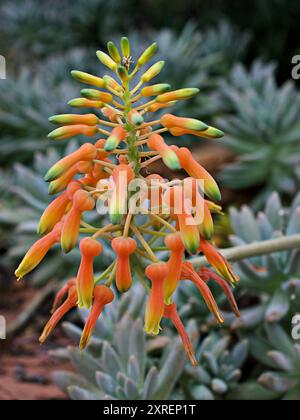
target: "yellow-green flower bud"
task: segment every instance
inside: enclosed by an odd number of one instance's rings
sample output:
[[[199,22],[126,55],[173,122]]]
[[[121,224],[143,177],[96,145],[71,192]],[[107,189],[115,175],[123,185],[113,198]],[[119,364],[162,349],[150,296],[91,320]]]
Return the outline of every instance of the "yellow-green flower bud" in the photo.
[[[147,83],[148,82],[160,73],[160,72],[164,66],[165,62],[163,61],[159,61],[153,65],[142,75],[141,80],[143,83]]]
[[[141,92],[142,96],[147,97],[154,96],[165,93],[171,89],[171,86],[168,84],[155,84],[157,85],[148,86],[142,89]]]
[[[126,81],[128,78],[128,73],[125,67],[123,66],[118,66],[117,71],[117,73],[119,77],[122,82],[126,82]]]
[[[139,58],[137,62],[138,67],[140,67],[148,62],[153,56],[156,53],[157,49],[157,45],[158,44],[154,43],[148,47],[142,54]]]
[[[117,63],[113,60],[112,59],[110,56],[105,53],[101,51],[97,51],[96,54],[98,58],[101,62],[103,64],[112,70],[115,71],[117,67]]]
[[[107,46],[109,54],[114,61],[118,64],[122,63],[121,62],[121,57],[117,47],[116,46],[112,41],[109,41],[107,44]]]
[[[183,88],[185,89],[181,89],[165,93],[161,95],[157,96],[156,101],[159,102],[164,102],[162,103],[178,100],[188,99],[198,94],[199,90],[198,88]]]
[[[91,74],[75,70],[72,70],[71,73],[72,77],[76,80],[83,83],[99,87],[99,88],[103,88],[105,86],[105,82],[102,78],[92,75]]]
[[[121,47],[122,53],[124,57],[130,57],[130,45],[129,41],[127,37],[122,37],[121,40]]]

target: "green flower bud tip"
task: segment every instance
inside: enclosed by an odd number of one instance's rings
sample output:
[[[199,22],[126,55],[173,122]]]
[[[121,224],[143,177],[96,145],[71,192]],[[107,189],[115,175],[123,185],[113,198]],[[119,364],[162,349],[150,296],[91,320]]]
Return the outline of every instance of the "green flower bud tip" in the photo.
[[[129,57],[130,55],[130,45],[129,41],[127,37],[122,37],[121,40],[121,47],[122,53],[124,57]]]
[[[117,67],[117,63],[113,60],[112,59],[110,56],[105,53],[101,51],[97,51],[96,54],[98,58],[101,62],[103,64],[112,70],[115,71]]]
[[[139,67],[147,63],[153,56],[156,53],[157,49],[157,45],[158,44],[154,43],[148,47],[142,54],[139,58],[137,63]]]
[[[169,151],[163,155],[163,160],[167,167],[172,170],[176,171],[181,169],[181,166],[178,158],[176,154],[176,153],[171,150],[167,150]]]
[[[109,41],[107,44],[107,48],[110,55],[113,60],[118,64],[122,63],[121,62],[121,57],[117,47],[116,46],[112,41]]]
[[[128,78],[128,73],[125,67],[123,66],[118,66],[117,71],[118,75],[122,81],[126,81]]]

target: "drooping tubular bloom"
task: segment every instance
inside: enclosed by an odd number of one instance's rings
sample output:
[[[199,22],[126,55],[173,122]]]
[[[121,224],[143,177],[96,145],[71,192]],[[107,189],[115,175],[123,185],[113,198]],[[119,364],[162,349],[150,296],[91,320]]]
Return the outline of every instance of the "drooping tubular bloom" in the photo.
[[[121,160],[120,164],[113,170],[112,176],[114,183],[114,188],[112,196],[110,201],[109,208],[109,213],[111,221],[114,224],[120,223],[122,217],[126,214],[127,198],[127,189],[128,185],[134,178],[134,171],[129,165],[125,163],[125,160]]]
[[[170,304],[164,306],[164,314],[163,316],[170,319],[177,331],[180,336],[185,349],[188,356],[193,366],[196,367],[198,364],[197,360],[196,360],[190,339],[178,314],[177,310],[177,306],[174,302]]]
[[[94,114],[82,114],[84,115],[76,114],[62,114],[60,115],[55,115],[49,118],[49,121],[54,124],[65,125],[83,124],[84,125],[94,126],[99,123],[99,118]]]
[[[218,322],[221,324],[224,322],[224,318],[220,312],[216,302],[209,288],[204,281],[200,278],[198,274],[195,270],[192,264],[188,262],[184,262],[182,266],[182,278],[188,280],[192,281],[196,286],[200,292],[207,306]]]
[[[223,319],[209,287],[211,281],[217,283],[227,297],[234,313],[240,315],[228,282],[233,285],[238,279],[228,263],[209,241],[214,239],[213,213],[221,213],[221,206],[209,200],[220,200],[221,194],[216,181],[193,157],[188,148],[168,144],[165,140],[173,136],[193,135],[197,142],[203,138],[217,139],[223,136],[223,132],[194,118],[177,116],[167,110],[180,101],[192,98],[199,92],[198,88],[185,88],[172,91],[169,84],[151,82],[163,69],[165,61],[149,62],[157,50],[157,44],[153,43],[135,59],[128,38],[122,37],[119,48],[111,40],[107,45],[108,52],[96,51],[97,58],[111,71],[101,77],[78,70],[71,70],[72,77],[77,81],[85,84],[78,97],[67,102],[78,112],[51,116],[49,121],[59,126],[49,134],[50,139],[61,140],[80,135],[90,137],[78,149],[61,159],[48,170],[45,179],[49,184],[49,194],[58,194],[44,212],[39,222],[38,233],[43,236],[29,250],[15,272],[18,279],[27,274],[41,262],[52,246],[60,242],[62,250],[67,253],[74,249],[80,237],[81,260],[76,279],[72,278],[56,293],[53,306],[53,313],[39,341],[44,342],[60,320],[72,308],[86,306],[90,311],[80,341],[80,350],[86,347],[104,306],[112,302],[114,296],[111,287],[115,286],[120,293],[132,292],[132,282],[140,280],[148,294],[144,330],[150,334],[158,334],[162,317],[170,319],[177,330],[192,364],[197,364],[189,337],[178,315],[176,303],[176,289],[185,287],[187,280],[192,281],[200,292],[209,309],[220,324]],[[117,255],[103,272],[94,276],[94,267],[102,249],[112,248]],[[201,269],[197,272],[188,260],[188,254],[197,254],[202,252],[215,270]],[[176,173],[167,180],[159,174],[157,168],[152,172],[152,165],[164,164],[172,171],[181,170],[179,180]],[[97,212],[104,207],[111,223],[94,211],[97,201]],[[86,212],[93,212],[92,216],[85,220]],[[159,117],[153,116],[159,110]]]
[[[172,127],[168,130],[172,135],[177,137],[178,136],[189,135],[187,134],[193,135],[199,137],[213,139],[218,139],[224,136],[224,133],[220,130],[217,129],[213,127],[208,126],[205,130],[201,131],[194,130],[190,130],[185,128],[179,127]]]
[[[168,128],[179,127],[184,128],[188,130],[201,131],[207,130],[208,126],[204,123],[201,121],[194,119],[190,118],[178,117],[174,115],[170,114],[164,114],[162,118],[161,117],[161,122],[163,126]]]
[[[64,252],[67,253],[73,249],[77,242],[79,233],[80,223],[81,216],[83,212],[91,210],[94,208],[95,204],[93,197],[83,190],[77,190],[73,197],[72,204],[72,208],[66,216],[64,220],[63,225],[61,236],[61,246]]]
[[[207,241],[203,238],[201,238],[200,249],[204,254],[208,261],[213,267],[220,276],[224,278],[233,286],[239,281],[238,277],[234,272],[230,265],[222,255]]]
[[[103,285],[95,286],[94,293],[94,300],[92,308],[84,328],[80,342],[80,350],[83,350],[89,342],[97,321],[105,305],[106,305],[112,302],[114,298],[114,294],[110,288]]]
[[[164,281],[164,288],[163,286],[164,294],[164,299],[168,306],[171,302],[172,296],[176,289],[180,280],[183,261],[184,251],[185,249],[181,237],[180,233],[175,233],[173,234],[169,234],[165,239],[165,243],[166,247],[170,250],[170,256],[168,262],[168,274]]]
[[[137,110],[133,109],[128,114],[128,118],[131,124],[136,125],[134,126],[139,126],[144,123],[144,119],[143,117]]]
[[[146,306],[145,319],[144,330],[149,334],[157,335],[159,333],[160,325],[161,320],[164,312],[164,302],[163,285],[164,281],[168,274],[168,265],[165,263],[153,263],[146,268],[145,273],[147,277],[151,280],[151,288]]]
[[[199,226],[199,231],[201,236],[208,240],[210,240],[213,236],[214,232],[214,228],[213,219],[211,213],[207,204],[205,200],[203,202],[203,208],[204,212],[203,217],[203,221]]]
[[[90,174],[93,170],[93,165],[91,162],[85,161],[80,161],[75,164],[70,168],[62,175],[58,178],[50,182],[49,185],[48,191],[49,195],[53,195],[58,193],[64,190],[77,174],[81,173],[82,174]]]
[[[198,228],[196,223],[192,215],[191,207],[191,201],[184,199],[184,191],[182,186],[178,185],[179,186],[170,187],[163,196],[164,202],[171,210],[177,220],[182,239],[185,247],[188,252],[192,254],[197,254],[200,242],[200,236]]]
[[[72,285],[69,289],[67,298],[63,304],[57,309],[55,311],[46,325],[41,336],[40,336],[39,340],[41,344],[45,342],[48,337],[52,332],[65,314],[67,314],[72,308],[76,306],[77,302],[77,297],[76,286]]]
[[[22,261],[16,270],[15,274],[18,279],[22,278],[33,270],[44,258],[48,252],[54,245],[60,241],[62,229],[62,222],[58,222],[54,227],[52,231],[43,237],[33,244],[24,257]]]
[[[59,161],[49,169],[45,177],[45,181],[52,181],[56,179],[62,175],[75,164],[81,161],[90,161],[96,158],[97,154],[96,148],[93,144],[89,143],[85,143],[85,144],[81,146],[78,150],[70,154],[64,158]]]
[[[77,276],[77,283],[78,303],[77,301],[79,307],[85,307],[89,309],[92,303],[93,298],[94,282],[94,275],[93,266],[94,258],[98,256],[102,251],[103,247],[98,241],[89,237],[83,238],[80,243],[81,261]]]
[[[147,144],[150,149],[158,152],[162,158],[163,162],[171,169],[174,170],[178,170],[181,168],[179,160],[176,154],[164,141],[162,137],[158,134],[152,134],[150,136]]]
[[[75,125],[69,125],[60,127],[54,130],[48,134],[48,137],[54,140],[61,140],[69,138],[79,134],[91,137],[95,135],[98,131],[97,125],[93,126],[85,125],[81,124],[77,124]]]
[[[215,273],[210,269],[205,267],[204,267],[200,269],[199,269],[198,273],[200,277],[203,281],[208,282],[211,280],[218,284],[220,286],[227,298],[233,311],[237,317],[240,317],[240,312],[237,304],[230,287],[228,283],[222,278]]]
[[[76,278],[72,278],[68,280],[60,290],[56,293],[52,307],[51,314],[53,314],[58,308],[62,303],[64,298],[68,293],[70,289],[74,286],[76,286]]]
[[[71,201],[73,196],[75,192],[81,188],[81,184],[77,181],[74,181],[69,183],[66,191],[65,191],[50,203],[43,213],[40,220],[38,228],[38,234],[43,235],[50,232],[54,227],[56,223],[60,222],[65,213],[68,206]]]
[[[157,84],[143,88],[141,91],[141,95],[145,97],[149,97],[158,95],[166,92],[170,90],[171,88],[172,87],[168,84],[167,84],[161,83],[163,84]]]
[[[107,152],[109,152],[115,149],[120,143],[120,142],[124,140],[126,136],[126,131],[121,127],[116,127],[112,132],[109,138],[106,140],[104,148]]]
[[[132,279],[130,265],[130,255],[136,250],[137,246],[136,242],[133,238],[127,237],[117,237],[112,240],[111,245],[113,249],[117,255],[116,270],[116,285],[118,290],[123,293],[127,291],[131,287]]]
[[[190,151],[185,146],[176,150],[176,153],[179,159],[181,165],[184,170],[192,177],[198,180],[203,180],[204,182],[205,194],[210,198],[218,201],[221,199],[221,195],[220,191],[216,182],[210,174],[194,159]]]

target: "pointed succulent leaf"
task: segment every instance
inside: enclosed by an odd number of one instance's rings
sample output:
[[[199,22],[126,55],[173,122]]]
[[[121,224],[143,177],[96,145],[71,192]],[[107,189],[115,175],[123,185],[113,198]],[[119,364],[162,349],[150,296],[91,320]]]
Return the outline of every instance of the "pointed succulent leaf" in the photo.
[[[102,389],[103,393],[113,395],[116,387],[116,383],[115,381],[110,375],[99,371],[100,372],[96,372],[96,381],[99,387]]]
[[[155,392],[158,382],[158,373],[157,368],[153,366],[148,372],[148,373],[145,379],[143,390],[142,399],[145,400],[149,400],[154,399]]]

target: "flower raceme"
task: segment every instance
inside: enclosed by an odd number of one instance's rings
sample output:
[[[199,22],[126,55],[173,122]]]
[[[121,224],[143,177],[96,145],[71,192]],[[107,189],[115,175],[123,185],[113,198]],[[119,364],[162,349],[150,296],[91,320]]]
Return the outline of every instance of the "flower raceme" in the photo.
[[[191,99],[199,92],[198,88],[185,88],[173,91],[168,83],[155,84],[151,81],[163,70],[164,61],[156,62],[143,72],[142,68],[152,59],[157,49],[156,42],[147,48],[137,59],[135,65],[130,53],[130,42],[123,36],[120,51],[113,42],[108,42],[108,53],[97,51],[97,58],[116,75],[99,77],[76,69],[71,72],[74,79],[85,85],[79,97],[69,101],[70,106],[76,108],[77,113],[57,115],[50,118],[50,122],[59,126],[48,135],[52,140],[64,140],[81,134],[90,140],[62,159],[50,168],[45,176],[45,181],[49,183],[49,193],[57,195],[41,216],[37,232],[41,237],[28,251],[15,272],[17,277],[21,278],[30,273],[46,256],[53,246],[60,245],[64,253],[70,252],[79,244],[81,260],[76,277],[69,280],[57,293],[53,306],[52,315],[39,340],[43,343],[64,315],[74,307],[87,307],[90,311],[80,340],[80,350],[87,346],[101,312],[114,298],[114,287],[118,293],[130,292],[132,282],[140,280],[149,294],[145,311],[145,332],[156,335],[160,332],[162,318],[168,318],[177,330],[192,364],[197,364],[189,337],[177,312],[175,293],[178,287],[184,287],[187,280],[194,283],[207,306],[219,323],[223,323],[223,317],[209,288],[210,281],[216,282],[226,295],[235,314],[240,315],[230,287],[239,281],[229,264],[213,246],[213,213],[221,213],[221,207],[216,203],[221,197],[219,187],[211,175],[194,159],[190,150],[184,146],[184,137],[180,146],[169,145],[164,137],[191,135],[197,138],[218,139],[224,135],[221,131],[194,118],[173,115],[169,111],[155,120],[152,116],[155,112],[170,108],[179,101]],[[100,227],[85,222],[85,213],[92,211],[99,202],[107,202],[109,222]],[[160,160],[172,171],[184,170],[188,176],[183,180],[165,180],[161,175],[151,172],[151,163]],[[94,263],[101,255],[104,243],[111,247],[117,257],[98,277],[94,273]],[[188,255],[203,253],[213,269],[201,269],[197,271],[188,259]],[[131,187],[134,182],[143,192],[138,196],[139,206],[137,213],[131,204],[136,195]],[[159,260],[157,252],[163,250],[169,252],[166,261]],[[143,214],[144,221],[140,223],[139,213]]]

